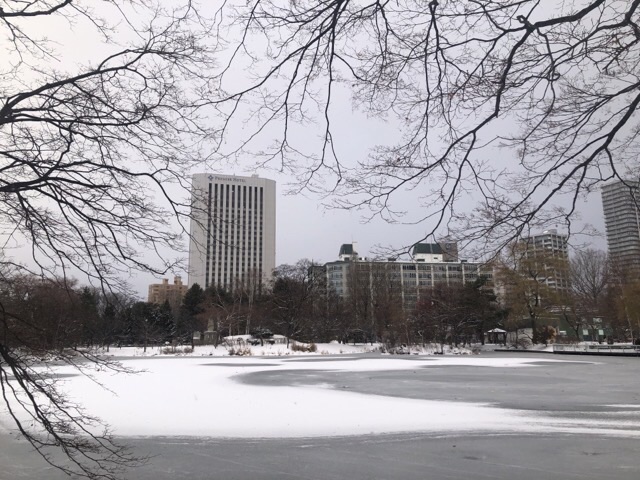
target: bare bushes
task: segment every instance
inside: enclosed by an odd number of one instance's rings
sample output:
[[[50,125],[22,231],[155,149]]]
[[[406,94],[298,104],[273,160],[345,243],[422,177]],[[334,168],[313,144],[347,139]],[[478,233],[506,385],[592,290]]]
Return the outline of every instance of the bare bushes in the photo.
[[[291,345],[291,350],[297,352],[301,352],[312,353],[317,352],[317,348],[316,344],[312,342],[312,343],[307,344],[303,343],[299,343],[293,342]]]
[[[171,355],[190,354],[193,352],[193,348],[190,346],[166,346],[161,349],[161,354],[166,355]]]
[[[250,347],[238,346],[233,346],[228,349],[228,352],[229,356],[251,356],[252,352]]]

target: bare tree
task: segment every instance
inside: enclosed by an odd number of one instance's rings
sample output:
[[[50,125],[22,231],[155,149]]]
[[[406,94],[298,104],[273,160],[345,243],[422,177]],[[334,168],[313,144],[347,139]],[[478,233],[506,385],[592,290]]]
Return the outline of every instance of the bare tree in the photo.
[[[609,263],[608,258],[605,252],[598,250],[589,249],[582,251],[577,251],[570,260],[569,269],[571,287],[581,300],[587,306],[597,312],[599,309],[611,280]]]
[[[111,46],[105,57],[82,66],[75,72],[60,71],[44,63],[33,67],[25,60],[31,52],[58,61],[55,51],[28,34],[29,20],[37,16],[54,15],[77,21],[79,16],[93,23],[101,34],[110,35],[112,27],[74,1],[27,3],[12,2],[0,11],[0,27],[12,43],[14,56],[23,61],[5,68],[0,79],[1,102],[0,107],[0,192],[1,196],[0,223],[4,226],[3,237],[30,245],[33,261],[44,273],[75,270],[101,282],[116,283],[121,274],[134,267],[162,274],[175,263],[171,258],[155,263],[139,254],[138,245],[159,253],[163,247],[178,248],[180,228],[187,213],[186,202],[171,194],[170,184],[183,185],[186,174],[197,159],[197,149],[192,146],[206,135],[197,121],[201,97],[193,91],[205,82],[201,75],[210,63],[207,52],[200,44],[202,33],[192,29],[195,13],[189,5],[176,11],[151,10],[147,27],[134,29],[135,39],[131,44]],[[178,228],[169,224],[172,218],[177,219]],[[116,9],[120,2],[109,2]]]
[[[476,312],[470,309],[464,297],[466,287],[462,285],[455,285],[437,284],[423,294],[415,309],[416,326],[422,333],[423,338],[440,346],[440,354],[444,353],[444,346],[447,342],[451,346],[458,346],[462,333],[474,323]]]
[[[516,332],[525,328],[531,328],[530,341],[535,344],[542,340],[546,342],[546,334],[549,330],[544,323],[554,319],[556,307],[559,302],[561,290],[553,286],[556,272],[563,269],[566,264],[566,259],[554,257],[553,253],[545,250],[531,251],[526,242],[514,242],[504,251],[496,265],[496,283],[502,290],[502,302],[509,312],[509,317],[508,321]],[[551,286],[549,280],[553,280]]]
[[[253,304],[253,295],[245,295],[249,293],[239,286],[231,292],[227,291],[220,287],[213,286],[209,286],[205,292],[204,310],[201,315],[207,323],[216,333],[213,344],[217,346],[220,337],[238,335],[242,332],[247,333],[250,326],[250,319],[254,305]]]
[[[346,301],[332,289],[325,288],[322,281],[320,288],[316,290],[313,301],[312,316],[312,323],[310,326],[310,339],[316,342],[328,343],[328,342],[340,339],[344,339],[351,326],[351,322],[352,318]],[[312,281],[316,282],[315,277]]]
[[[2,2],[0,9],[0,43],[3,47],[3,62],[0,71],[0,238],[4,246],[27,245],[31,252],[28,266],[6,256],[0,257],[0,273],[6,295],[0,296],[0,383],[4,402],[18,429],[47,461],[70,474],[96,478],[114,478],[120,467],[136,462],[106,431],[96,434],[97,421],[64,396],[47,366],[51,346],[42,342],[41,312],[15,310],[15,277],[21,271],[31,271],[42,277],[69,279],[73,275],[85,276],[104,290],[120,285],[120,277],[134,269],[162,274],[173,266],[189,204],[181,198],[188,170],[201,158],[199,150],[207,134],[200,111],[208,90],[206,73],[212,65],[211,52],[205,45],[209,27],[188,0],[167,8],[160,1],[114,0],[95,2],[79,0],[38,0],[27,2]],[[73,341],[60,335],[54,343],[57,361],[89,370],[96,364],[119,371],[125,369],[90,353],[69,351]],[[63,37],[70,30],[79,38],[97,41],[90,60],[72,57]],[[52,452],[57,447],[68,459],[59,463]],[[73,324],[65,320],[63,327],[68,330]]]
[[[83,409],[81,405],[68,397],[60,387],[54,366],[64,364],[73,366],[82,374],[92,378],[95,369],[108,369],[114,372],[133,373],[121,365],[84,349],[68,348],[82,342],[84,312],[81,294],[71,289],[68,281],[15,275],[12,279],[2,278],[0,285],[0,389],[5,411],[20,433],[49,464],[70,475],[91,478],[115,479],[125,468],[140,464],[145,459],[135,456],[126,446],[116,443],[107,425]]]
[[[403,307],[401,268],[396,262],[363,261],[350,261],[348,268],[348,295],[345,303],[350,310],[353,317],[352,324],[352,333],[361,332],[365,337],[361,340],[372,342],[383,341],[392,347],[403,341],[410,344],[410,340],[406,325],[407,315]]]
[[[486,330],[500,325],[504,312],[499,308],[492,290],[486,287],[487,278],[481,277],[474,282],[466,284],[437,284],[430,288],[424,290],[414,310],[413,325],[417,335],[422,338],[422,343],[426,340],[439,344],[441,353],[446,342],[452,345],[467,344],[480,339],[484,345],[484,334]]]
[[[558,3],[523,0],[458,2],[445,0],[391,2],[374,0],[342,0],[281,2],[277,0],[252,0],[244,7],[225,10],[239,41],[230,41],[228,62],[216,80],[224,93],[217,102],[223,123],[219,129],[223,137],[250,113],[255,134],[244,138],[231,153],[243,155],[247,152],[259,154],[261,161],[277,160],[283,168],[297,170],[303,187],[336,193],[334,205],[347,208],[369,208],[371,213],[391,221],[425,222],[427,234],[449,229],[459,237],[474,240],[495,251],[542,224],[571,224],[579,199],[609,179],[637,177],[640,39],[640,0],[572,0]],[[400,137],[383,144],[373,144],[369,156],[352,165],[338,154],[342,145],[353,140],[340,118],[346,93],[363,113],[389,121],[387,130],[397,129]],[[298,140],[301,128],[309,130],[309,123],[317,126],[321,141]],[[251,64],[251,81],[231,83],[234,74]],[[409,211],[394,199],[415,202]],[[467,198],[478,201],[476,209],[465,208]]]
[[[575,252],[569,263],[569,282],[571,288],[561,293],[558,308],[565,321],[574,331],[576,338],[580,339],[580,331],[584,325],[593,330],[602,329],[601,319],[608,316],[611,321],[611,315],[607,315],[605,304],[606,304],[612,279],[609,261],[605,252],[592,249],[583,250]]]
[[[292,338],[306,331],[311,320],[313,309],[313,304],[319,289],[318,285],[311,280],[311,272],[312,262],[306,259],[301,259],[294,265],[279,265],[273,273],[273,282],[270,297],[274,326],[287,337],[287,347]]]
[[[637,345],[640,331],[640,281],[633,282],[625,283],[618,285],[615,294],[615,305],[617,312],[618,321],[616,326],[619,331],[621,330],[625,333],[620,336],[628,340]]]

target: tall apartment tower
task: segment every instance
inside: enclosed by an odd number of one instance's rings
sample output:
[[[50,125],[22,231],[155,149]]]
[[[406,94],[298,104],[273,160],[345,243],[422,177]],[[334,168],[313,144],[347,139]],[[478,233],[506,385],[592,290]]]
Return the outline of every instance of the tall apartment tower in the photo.
[[[523,241],[526,257],[535,260],[544,268],[545,273],[541,280],[549,287],[556,290],[564,290],[569,287],[568,270],[569,263],[568,252],[568,239],[566,235],[558,233],[556,229],[551,229],[538,234],[527,237]]]
[[[615,266],[621,271],[636,278],[640,275],[640,193],[637,181],[620,181],[602,186],[602,198],[609,255]]]
[[[212,174],[195,174],[192,180],[192,204],[191,235],[189,253],[189,286],[198,283],[203,289],[213,285],[231,291],[238,288],[260,289],[268,281],[275,266],[275,231],[276,209],[275,181],[254,176],[248,177]]]

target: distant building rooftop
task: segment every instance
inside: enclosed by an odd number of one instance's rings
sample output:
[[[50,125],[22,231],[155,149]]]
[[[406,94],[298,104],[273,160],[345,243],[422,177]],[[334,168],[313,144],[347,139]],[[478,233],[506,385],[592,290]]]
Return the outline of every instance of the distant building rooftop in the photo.
[[[439,255],[444,253],[443,249],[439,244],[429,243],[416,243],[413,248],[413,255],[422,254],[437,254]]]
[[[346,255],[356,255],[358,254],[354,250],[353,244],[342,244],[340,248],[339,256]]]

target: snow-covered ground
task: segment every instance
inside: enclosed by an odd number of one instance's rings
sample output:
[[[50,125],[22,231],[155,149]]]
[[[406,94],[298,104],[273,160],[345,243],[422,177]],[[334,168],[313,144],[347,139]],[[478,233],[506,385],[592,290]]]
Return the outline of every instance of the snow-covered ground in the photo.
[[[292,341],[288,347],[285,343],[257,345],[250,345],[246,341],[239,343],[233,342],[216,346],[210,345],[197,346],[193,352],[189,345],[179,346],[151,346],[146,348],[140,347],[111,347],[107,352],[104,348],[97,353],[120,358],[139,357],[174,356],[205,357],[230,356],[232,348],[243,356],[287,356],[310,355],[332,355],[349,354],[378,353],[383,350],[382,345],[376,343],[370,344],[342,344],[337,342],[316,344],[316,351],[312,352],[293,349],[296,342]],[[405,347],[405,351],[418,355],[433,355],[439,350],[439,346],[430,345],[423,347],[419,346]],[[472,350],[469,348],[444,346],[446,354],[471,354]],[[495,345],[488,345],[485,350],[489,351],[499,347]],[[297,343],[302,347],[310,344]],[[250,336],[237,336],[236,338]]]
[[[141,372],[133,375],[117,374],[105,370],[93,372],[94,378],[112,392],[107,391],[89,378],[79,375],[70,367],[58,367],[56,372],[62,375],[63,388],[72,397],[84,405],[88,411],[110,424],[115,434],[123,436],[186,436],[250,438],[335,436],[403,432],[478,432],[523,433],[562,432],[640,437],[640,426],[637,415],[628,420],[612,419],[558,418],[544,413],[500,408],[488,404],[423,400],[357,393],[319,383],[312,386],[274,386],[254,385],[238,381],[238,375],[264,371],[279,372],[304,371],[307,378],[317,376],[320,371],[345,372],[404,371],[420,368],[470,365],[486,368],[540,368],[540,360],[536,358],[461,356],[396,357],[382,356],[373,358],[320,356],[301,362],[285,356],[216,358],[160,356],[153,358],[124,358],[122,364]],[[545,359],[543,363],[561,363],[565,360]],[[640,406],[632,407],[637,412]]]
[[[302,355],[322,355],[355,354],[379,352],[381,347],[377,344],[355,344],[325,343],[316,345],[316,352],[295,351],[292,347],[295,342],[291,342],[289,347],[285,344],[276,344],[272,345],[266,344],[253,346],[245,342],[241,343],[220,344],[216,347],[209,345],[196,346],[194,350],[188,345],[172,347],[168,346],[159,346],[147,347],[146,352],[143,347],[111,347],[108,352],[102,349],[99,353],[119,358],[136,357],[174,356],[209,357],[229,356],[232,348],[236,350],[244,350],[245,356],[279,356]]]

